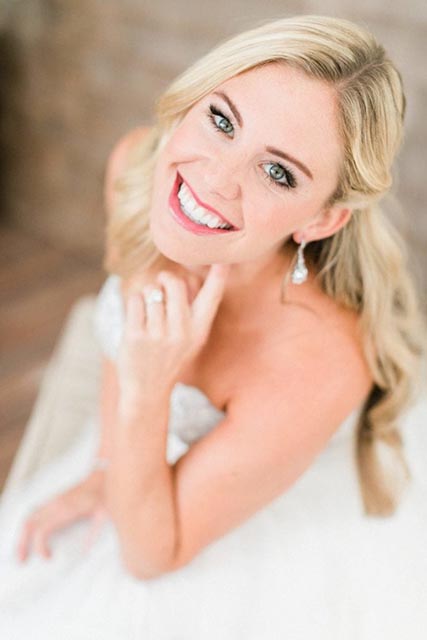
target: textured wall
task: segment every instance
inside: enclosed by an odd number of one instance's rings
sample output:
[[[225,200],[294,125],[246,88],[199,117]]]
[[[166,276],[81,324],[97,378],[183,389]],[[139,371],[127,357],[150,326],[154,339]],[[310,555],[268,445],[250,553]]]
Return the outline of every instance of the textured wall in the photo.
[[[416,259],[418,276],[427,284],[427,222],[424,212],[427,201],[427,181],[424,176],[426,139],[427,83],[424,64],[427,59],[427,4],[425,0],[391,1],[373,0],[263,0],[184,0],[158,0],[151,2],[136,0],[3,0],[0,45],[2,104],[1,130],[3,215],[32,230],[53,238],[56,242],[100,252],[102,247],[102,178],[107,155],[117,138],[131,127],[150,120],[153,101],[173,77],[224,37],[252,25],[257,21],[297,13],[322,13],[353,19],[369,27],[381,40],[403,73],[408,99],[408,110],[406,140],[399,159],[397,193],[406,216],[403,224]]]

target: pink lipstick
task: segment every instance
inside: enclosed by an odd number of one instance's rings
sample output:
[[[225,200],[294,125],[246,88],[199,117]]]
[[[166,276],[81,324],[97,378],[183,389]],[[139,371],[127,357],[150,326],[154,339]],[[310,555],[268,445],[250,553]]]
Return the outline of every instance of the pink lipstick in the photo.
[[[234,226],[232,229],[212,228],[198,224],[193,221],[183,213],[178,197],[179,188],[183,180],[181,176],[177,173],[169,198],[168,202],[171,213],[176,221],[187,230],[199,235],[231,233],[229,232],[237,230]],[[227,224],[231,224],[212,208],[201,202],[187,184],[196,202],[206,210],[211,211]]]

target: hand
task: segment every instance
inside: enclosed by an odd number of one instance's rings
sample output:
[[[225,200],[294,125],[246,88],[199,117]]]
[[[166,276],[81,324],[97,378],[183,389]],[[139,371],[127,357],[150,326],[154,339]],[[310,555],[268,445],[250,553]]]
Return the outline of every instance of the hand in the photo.
[[[27,559],[32,546],[34,552],[45,558],[50,558],[52,554],[49,539],[52,534],[81,519],[92,517],[93,521],[86,544],[93,541],[94,533],[94,526],[99,527],[100,522],[107,518],[107,513],[103,503],[103,490],[104,484],[103,471],[95,470],[85,480],[52,499],[42,506],[36,509],[24,523],[20,538],[16,550],[18,558],[22,563]]]
[[[183,368],[197,353],[207,340],[215,316],[224,292],[226,279],[231,265],[223,264],[215,264],[210,267],[207,277],[191,303],[189,302],[187,287],[185,281],[169,271],[161,271],[156,278],[163,289],[164,301],[146,304],[145,299],[149,292],[159,287],[155,285],[146,285],[141,290],[130,294],[127,301],[125,326],[117,360],[117,370],[121,394],[137,396],[151,395],[160,389],[173,386]]]

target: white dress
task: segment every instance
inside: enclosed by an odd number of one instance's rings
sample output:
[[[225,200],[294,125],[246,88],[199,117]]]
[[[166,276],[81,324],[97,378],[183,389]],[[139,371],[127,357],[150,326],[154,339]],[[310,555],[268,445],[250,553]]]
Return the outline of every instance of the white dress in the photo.
[[[17,562],[14,551],[21,524],[33,508],[75,483],[87,473],[98,442],[97,415],[89,419],[81,436],[67,453],[40,470],[28,485],[14,492],[0,507],[0,639],[9,640],[215,640],[425,640],[427,636],[427,409],[423,399],[405,418],[402,425],[406,454],[414,478],[397,513],[389,518],[364,517],[356,473],[353,445],[356,412],[349,416],[306,472],[288,490],[240,526],[206,548],[186,567],[155,579],[140,581],[128,575],[121,565],[117,538],[112,523],[107,520],[90,550],[82,550],[89,523],[82,520],[52,537],[53,557],[48,561],[32,553],[24,565]],[[172,464],[199,438],[215,427],[223,415],[197,387],[177,384],[171,396],[167,458]],[[99,295],[94,319],[97,335],[106,353],[114,358],[120,338],[123,315],[118,276],[109,276]]]

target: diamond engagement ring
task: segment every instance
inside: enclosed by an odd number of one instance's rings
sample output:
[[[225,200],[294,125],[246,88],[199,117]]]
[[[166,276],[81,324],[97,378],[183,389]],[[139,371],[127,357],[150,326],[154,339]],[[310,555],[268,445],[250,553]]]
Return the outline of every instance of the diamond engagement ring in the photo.
[[[153,289],[145,296],[145,300],[147,305],[154,303],[159,303],[163,302],[164,298],[164,295],[161,289]]]

